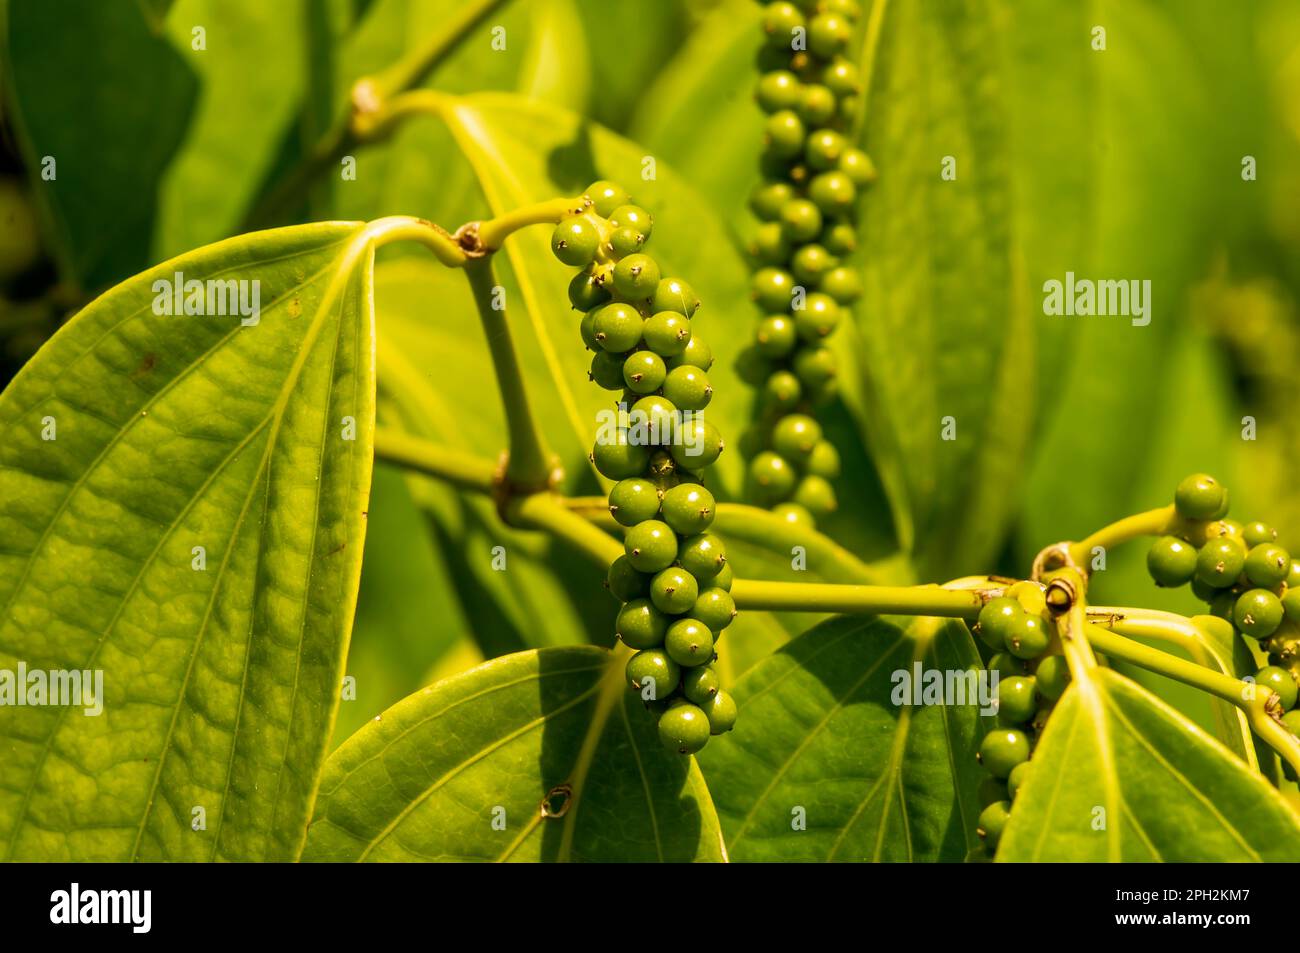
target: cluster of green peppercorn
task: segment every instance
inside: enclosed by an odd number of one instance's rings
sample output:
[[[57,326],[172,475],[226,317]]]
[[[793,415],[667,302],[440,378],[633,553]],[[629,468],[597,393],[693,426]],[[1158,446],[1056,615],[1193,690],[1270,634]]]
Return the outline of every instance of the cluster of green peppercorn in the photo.
[[[855,0],[780,0],[766,4],[762,20],[766,41],[760,53],[756,100],[767,114],[761,181],[751,196],[750,207],[760,222],[750,249],[757,266],[751,292],[762,313],[751,348],[742,364],[742,375],[762,391],[758,421],[745,440],[751,497],[793,522],[809,525],[836,509],[836,496],[830,482],[840,474],[839,455],[809,411],[835,393],[836,359],[824,343],[841,319],[841,310],[862,292],[859,274],[842,261],[857,245],[852,213],[860,190],[875,179],[875,169],[866,153],[849,145],[846,133],[861,89],[856,67],[844,54],[860,11]]]
[[[1019,583],[1006,595],[991,600],[983,606],[973,632],[995,652],[986,667],[999,675],[996,691],[997,727],[985,736],[975,757],[990,774],[980,786],[981,812],[976,830],[990,853],[995,852],[1018,791],[1031,771],[1031,755],[1056,701],[1060,699],[1070,681],[1069,668],[1054,635],[1054,628],[1046,615],[1041,589],[1034,583]]]
[[[656,261],[642,250],[652,231],[652,218],[617,185],[602,180],[589,187],[580,207],[556,225],[551,250],[561,262],[581,269],[569,285],[569,301],[583,314],[579,333],[593,355],[589,377],[603,388],[618,393],[619,422],[611,440],[598,438],[590,457],[598,472],[616,482],[609,495],[609,512],[625,530],[625,552],[609,568],[607,587],[622,603],[616,622],[618,639],[636,652],[627,663],[627,680],[658,718],[658,734],[666,746],[685,755],[700,750],[712,735],[731,730],[738,715],[734,699],[721,689],[714,663],[716,642],[737,613],[730,592],[732,576],[720,538],[708,532],[715,515],[715,501],[700,475],[724,450],[721,435],[703,413],[713,394],[706,374],[714,360],[707,344],[693,329],[691,319],[701,303],[683,280],[662,274]]]
[[[1180,482],[1175,493],[1175,517],[1170,533],[1157,539],[1148,551],[1147,566],[1153,580],[1162,587],[1175,587],[1190,583],[1194,594],[1209,605],[1210,613],[1231,622],[1237,631],[1258,641],[1270,663],[1255,674],[1256,683],[1273,691],[1283,712],[1282,721],[1293,733],[1300,736],[1300,711],[1294,711],[1300,673],[1300,563],[1277,543],[1277,530],[1263,522],[1242,523],[1228,518],[1229,498],[1226,488],[1210,475],[1192,474]]]

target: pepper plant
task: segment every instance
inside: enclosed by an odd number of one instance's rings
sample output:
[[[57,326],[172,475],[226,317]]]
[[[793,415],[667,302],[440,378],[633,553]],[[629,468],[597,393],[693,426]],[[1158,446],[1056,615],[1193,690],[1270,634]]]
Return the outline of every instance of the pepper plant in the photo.
[[[995,201],[920,185],[913,150],[939,127],[991,151],[992,70],[973,52],[1000,22],[957,4],[860,6],[852,0],[725,4],[705,22],[620,136],[562,102],[579,81],[572,48],[555,84],[554,42],[609,25],[586,6],[476,0],[439,9],[427,36],[406,37],[389,3],[344,30],[346,106],[333,126],[305,105],[290,148],[254,109],[239,127],[261,166],[225,154],[225,180],[209,181],[197,156],[222,151],[209,114],[174,161],[84,167],[77,124],[50,112],[48,64],[83,60],[138,98],[139,75],[184,94],[176,52],[198,35],[185,4],[148,24],[144,5],[85,4],[139,61],[128,77],[71,43],[36,44],[58,30],[40,4],[5,7],[5,101],[49,261],[76,312],[25,361],[0,398],[0,858],[93,861],[896,861],[1277,860],[1300,854],[1294,783],[1299,770],[1300,566],[1271,524],[1233,520],[1224,484],[1202,472],[1177,482],[1172,502],[1000,558],[1019,463],[1036,432],[1022,412],[1038,395],[1022,345],[1034,335],[1007,264],[1057,248],[1014,236]],[[1206,613],[1105,604],[1107,575],[1144,540],[1150,603],[1188,585]],[[955,252],[950,235],[917,240],[906,209],[918,196],[989,228]],[[950,314],[955,284],[977,275],[1010,305]],[[124,168],[160,191],[157,223],[109,187]],[[969,361],[922,349],[961,326],[994,343]],[[214,103],[243,102],[220,68],[204,62]],[[210,36],[234,42],[233,6],[205,12]],[[127,119],[92,148],[137,150]],[[600,117],[615,123],[622,89],[606,74]],[[178,214],[176,194],[209,208],[210,220]],[[731,136],[700,137],[699,108]],[[717,91],[739,82],[747,94],[720,108]],[[914,81],[937,95],[918,106],[906,98]],[[929,70],[916,51],[953,61]],[[64,171],[39,177],[47,153]]]

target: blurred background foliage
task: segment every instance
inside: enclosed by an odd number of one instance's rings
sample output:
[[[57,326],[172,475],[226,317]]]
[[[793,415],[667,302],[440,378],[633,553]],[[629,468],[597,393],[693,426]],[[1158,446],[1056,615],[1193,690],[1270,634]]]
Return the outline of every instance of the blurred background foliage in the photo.
[[[1287,544],[1300,546],[1300,374],[1300,99],[1300,5],[1281,0],[1227,6],[1215,0],[889,0],[864,3],[879,37],[858,47],[871,79],[857,127],[881,174],[863,209],[862,268],[869,292],[837,339],[845,381],[827,422],[846,459],[841,512],[823,528],[866,560],[887,559],[891,578],[937,580],[992,570],[1021,576],[1040,547],[1167,501],[1182,473],[1207,469],[1232,487],[1235,515],[1274,521]],[[599,175],[623,180],[656,217],[654,253],[697,286],[706,304],[697,321],[720,357],[714,376],[721,427],[739,438],[751,401],[732,364],[753,323],[744,254],[762,119],[751,98],[760,5],[742,0],[0,0],[0,383],[6,382],[64,319],[102,290],[157,261],[259,224],[413,213],[450,227],[520,203],[577,190]],[[343,706],[338,737],[424,683],[494,655],[529,646],[609,640],[614,603],[596,591],[600,576],[546,539],[502,528],[489,504],[380,466],[376,473],[361,597],[349,666],[358,700]],[[382,423],[494,457],[504,439],[500,409],[480,385],[491,369],[463,282],[412,250],[386,249],[377,268]],[[583,458],[599,394],[585,382],[585,361],[545,235],[528,233],[499,258],[534,396],[576,494],[599,489]],[[354,82],[381,70],[476,8],[481,15],[424,83],[461,99],[441,117],[413,117],[381,142],[357,147],[355,182],[332,169],[271,214],[265,200],[346,113]],[[1155,303],[1151,325],[1135,329],[1124,318],[1044,317],[1041,285],[1070,271],[1081,277],[1150,279]],[[1154,590],[1139,545],[1113,553],[1093,584],[1095,601],[1194,611],[1190,593]],[[732,638],[732,676],[810,622],[751,612]],[[741,575],[789,576],[787,560],[738,534],[731,546]],[[738,492],[741,460],[734,453],[721,470],[721,496]],[[1148,685],[1203,719],[1197,700],[1150,680]],[[510,572],[493,572],[489,552],[507,546]],[[940,441],[940,418],[957,417],[958,440]],[[940,181],[940,159],[955,156],[958,180]],[[1240,439],[1244,415],[1257,420],[1258,440]],[[1258,180],[1242,181],[1243,156],[1256,159]],[[656,180],[640,180],[644,155],[656,158]],[[1106,28],[1105,51],[1093,50],[1093,27]],[[491,48],[495,27],[505,27],[505,50]]]

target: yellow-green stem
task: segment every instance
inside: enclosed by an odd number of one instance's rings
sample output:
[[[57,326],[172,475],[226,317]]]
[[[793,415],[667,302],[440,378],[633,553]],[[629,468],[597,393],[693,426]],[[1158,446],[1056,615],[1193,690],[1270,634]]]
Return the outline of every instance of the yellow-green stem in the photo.
[[[1170,505],[1127,517],[1102,528],[1081,541],[1069,545],[1071,560],[1079,566],[1085,566],[1096,546],[1108,549],[1130,540],[1146,536],[1161,535],[1167,532],[1175,516],[1174,506]]]
[[[490,257],[468,260],[465,269],[487,339],[505,411],[509,438],[509,456],[505,475],[512,484],[530,488],[539,488],[550,484],[554,466],[534,416],[509,328],[504,303]]]
[[[385,428],[377,428],[374,437],[375,459],[445,481],[457,487],[487,493],[493,490],[496,468],[491,462],[454,449],[440,446],[411,435]]]
[[[1209,693],[1234,705],[1244,712],[1252,730],[1289,763],[1294,770],[1300,773],[1300,742],[1268,712],[1268,701],[1272,693],[1255,690],[1242,680],[1212,670],[1134,641],[1093,623],[1086,624],[1087,639],[1097,651]]]
[[[953,590],[934,585],[904,587],[782,582],[736,578],[731,593],[738,608],[752,610],[884,614],[898,614],[975,619],[989,596],[987,591],[972,589]]]

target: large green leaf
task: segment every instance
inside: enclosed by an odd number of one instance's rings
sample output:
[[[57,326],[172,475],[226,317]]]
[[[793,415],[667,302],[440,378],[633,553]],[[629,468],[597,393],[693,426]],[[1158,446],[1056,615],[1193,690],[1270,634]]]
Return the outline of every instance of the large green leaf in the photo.
[[[303,94],[308,71],[306,11],[310,5],[315,16],[324,4],[263,3],[258,0],[178,0],[168,13],[166,33],[201,82],[201,94],[185,137],[161,183],[157,224],[153,242],[155,259],[169,257],[238,232],[241,219],[275,156],[284,126],[294,117]],[[205,30],[205,48],[200,51],[192,50],[192,29],[198,24]]]
[[[146,15],[141,3],[69,0],[61,3],[19,2],[0,5],[4,21],[3,79],[4,109],[14,124],[36,196],[52,231],[54,251],[66,280],[92,291],[132,275],[147,265],[160,176],[178,147],[187,125],[197,86],[192,70]],[[54,159],[54,179],[44,178],[46,157]]]
[[[914,551],[925,575],[949,575],[986,564],[995,554],[1010,515],[1023,452],[1032,428],[1034,328],[1023,280],[1024,258],[1014,230],[1016,207],[1005,100],[1007,84],[998,67],[999,39],[991,6],[956,1],[926,4],[894,3],[885,6],[864,113],[861,141],[874,157],[880,176],[863,203],[864,235],[861,251],[867,291],[854,310],[861,347],[857,369],[865,378],[865,398],[859,410],[905,546]],[[941,176],[944,156],[956,160],[956,180]],[[955,426],[955,437],[944,438],[945,421]]]
[[[751,97],[757,74],[753,61],[763,42],[761,6],[749,0],[725,0],[698,26],[641,97],[630,134],[659,157],[674,165],[719,212],[723,221],[739,235],[751,219],[747,210],[747,198],[756,180],[764,116]]]
[[[427,683],[423,674],[449,657],[468,628],[459,600],[455,578],[447,571],[408,488],[404,472],[384,466],[376,467],[368,510],[366,544],[357,605],[347,661],[347,675],[353,677],[352,692],[343,694],[333,736],[336,747],[374,716]]]
[[[1035,751],[1028,781],[1022,786],[996,858],[1000,861],[1290,861],[1300,854],[1300,819],[1263,778],[1202,730],[1148,692],[1115,672],[1099,668],[1090,677],[1076,678],[1055,709]]]
[[[979,846],[975,828],[979,810],[976,790],[982,774],[973,756],[983,730],[977,705],[896,705],[891,701],[896,671],[913,672],[914,666],[960,672],[979,666],[979,657],[966,627],[957,622],[918,618],[905,629],[883,618],[844,616],[820,624],[751,669],[734,688],[740,711],[736,730],[712,741],[700,756],[733,860],[741,861],[910,861],[963,860]],[[794,829],[799,808],[805,812],[806,829]]]
[[[623,655],[591,646],[533,650],[497,659],[404,699],[344,744],[327,763],[303,859],[313,861],[553,860],[566,861],[701,861],[725,859],[720,828],[696,762],[667,751],[658,740],[654,724],[623,679]]]
[[[103,714],[92,718],[71,707],[6,707],[0,730],[0,856],[23,859],[293,859],[301,846],[335,712],[360,571],[371,469],[374,400],[370,249],[361,225],[333,222],[264,232],[206,247],[158,266],[108,291],[69,322],[0,396],[0,669],[103,670]],[[170,284],[178,272],[188,280],[260,281],[261,318],[245,326],[238,316],[156,314],[154,281]],[[191,829],[194,808],[206,811],[206,829]]]

